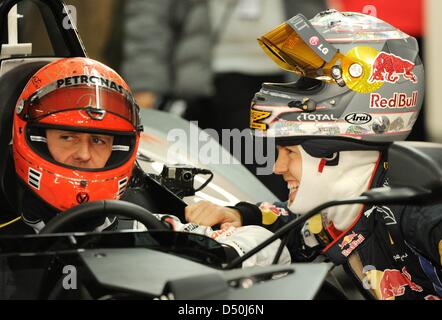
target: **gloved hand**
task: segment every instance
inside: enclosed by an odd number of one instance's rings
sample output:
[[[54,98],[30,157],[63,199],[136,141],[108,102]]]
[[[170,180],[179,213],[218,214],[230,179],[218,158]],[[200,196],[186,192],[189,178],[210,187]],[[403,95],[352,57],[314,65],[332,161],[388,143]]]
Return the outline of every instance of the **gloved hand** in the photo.
[[[221,206],[212,203],[208,201],[201,201],[197,203],[190,205],[185,208],[185,217],[187,222],[194,223],[199,225],[208,226],[213,226],[219,224],[221,225],[221,229],[229,227],[229,226],[238,227],[242,226],[241,216],[239,211],[235,209]]]
[[[190,232],[207,236],[221,243],[226,244],[234,248],[239,255],[243,255],[274,234],[261,226],[245,226],[237,228],[231,225],[228,226],[215,231],[211,227],[199,225],[192,223],[183,224],[177,217],[173,216],[155,215],[160,219],[169,223],[174,231]],[[242,267],[259,266],[266,266],[271,265],[280,244],[280,240],[277,240],[251,257],[243,263]],[[284,247],[284,249],[279,260],[279,264],[291,264],[291,257],[288,249]]]

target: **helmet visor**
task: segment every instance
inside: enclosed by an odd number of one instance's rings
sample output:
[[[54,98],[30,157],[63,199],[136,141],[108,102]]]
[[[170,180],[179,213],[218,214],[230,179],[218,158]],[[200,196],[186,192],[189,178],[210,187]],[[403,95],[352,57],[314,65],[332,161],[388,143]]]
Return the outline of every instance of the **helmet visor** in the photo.
[[[289,20],[278,26],[258,39],[259,44],[267,55],[279,66],[284,69],[295,73],[302,76],[324,80],[332,80],[331,73],[331,68],[336,64],[337,58],[343,57],[334,46],[327,42],[324,38],[303,15],[299,14]]]
[[[90,117],[95,120],[101,120],[105,117],[106,113],[111,113],[120,117],[128,121],[137,129],[139,125],[139,109],[134,100],[130,92],[110,81],[96,77],[100,83],[86,83],[70,85],[64,85],[60,82],[65,80],[65,79],[54,82],[40,89],[25,101],[21,101],[22,110],[18,109],[20,116],[29,121],[37,121],[47,116],[60,112],[74,110],[85,110]],[[113,83],[107,87],[106,83]]]

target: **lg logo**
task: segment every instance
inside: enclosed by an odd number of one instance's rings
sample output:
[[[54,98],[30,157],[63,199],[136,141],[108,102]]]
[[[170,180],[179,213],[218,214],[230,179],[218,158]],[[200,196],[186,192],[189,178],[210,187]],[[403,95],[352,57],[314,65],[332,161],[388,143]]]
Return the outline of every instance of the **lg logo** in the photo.
[[[320,43],[320,41],[319,37],[315,36],[313,36],[309,38],[309,43],[313,46],[317,46],[317,47],[325,56],[329,52],[328,48],[324,47],[322,43]]]
[[[318,37],[316,36],[312,36],[309,40],[309,41],[311,45],[316,46],[318,45],[320,41]]]
[[[325,55],[327,55],[329,51],[329,49],[325,47],[323,47],[323,44],[320,44],[318,47],[319,50]]]
[[[362,13],[376,17],[377,17],[377,10],[375,6],[373,5],[365,5],[362,10]]]

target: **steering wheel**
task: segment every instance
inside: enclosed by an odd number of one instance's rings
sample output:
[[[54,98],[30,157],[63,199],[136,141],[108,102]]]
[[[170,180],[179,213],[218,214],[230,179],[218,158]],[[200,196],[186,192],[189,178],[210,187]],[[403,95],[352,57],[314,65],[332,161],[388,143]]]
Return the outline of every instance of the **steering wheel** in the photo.
[[[40,234],[45,234],[61,232],[68,226],[77,221],[88,216],[96,218],[97,217],[104,217],[108,215],[118,215],[139,221],[149,229],[162,230],[168,230],[168,228],[162,223],[148,210],[138,205],[129,202],[118,200],[101,200],[99,201],[89,202],[74,207],[58,215],[54,218],[50,220],[40,232]]]

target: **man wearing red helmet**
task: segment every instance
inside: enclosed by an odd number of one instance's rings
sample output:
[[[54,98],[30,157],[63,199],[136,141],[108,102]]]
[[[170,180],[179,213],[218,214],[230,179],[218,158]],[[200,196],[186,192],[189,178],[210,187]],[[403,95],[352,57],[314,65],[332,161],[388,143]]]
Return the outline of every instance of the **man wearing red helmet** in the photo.
[[[279,151],[273,172],[283,177],[289,190],[287,203],[251,203],[241,202],[229,209],[207,202],[202,202],[186,208],[186,220],[203,225],[222,224],[223,228],[231,226],[261,225],[274,232],[290,221],[329,201],[356,198],[369,189],[389,185],[386,176],[388,167],[387,148],[391,142],[405,139],[410,132],[421,108],[423,97],[424,70],[418,55],[418,47],[415,39],[386,23],[373,17],[355,13],[341,13],[331,10],[319,14],[309,21],[299,14],[258,39],[262,48],[279,66],[302,76],[297,82],[287,84],[265,83],[252,101],[250,126],[257,139],[275,139]],[[368,206],[353,204],[327,208],[313,217],[300,229],[292,231],[287,241],[292,261],[311,261],[321,254],[350,273],[366,297],[385,300],[402,299],[442,299],[442,206],[419,207],[398,205],[382,206]]]
[[[18,99],[14,115],[12,147],[15,168],[20,184],[20,217],[0,226],[0,232],[15,233],[38,233],[56,215],[84,202],[118,199],[123,196],[130,183],[135,170],[135,162],[141,129],[138,108],[126,83],[115,71],[96,61],[85,58],[69,58],[57,60],[43,67],[32,76]],[[177,217],[166,215],[154,215],[176,231],[188,231],[208,236],[230,246],[229,254],[240,255],[246,252],[271,235],[270,231],[257,226],[224,229],[219,231],[193,224],[183,224]],[[117,228],[117,218],[89,218],[74,226],[76,231],[99,231]],[[274,250],[278,244],[274,245],[243,265],[253,265],[270,264]],[[289,254],[285,248],[280,263],[290,262]]]
[[[141,127],[139,119],[138,108],[126,83],[114,70],[94,60],[83,58],[68,58],[58,60],[46,65],[31,77],[18,99],[14,115],[13,132],[13,155],[15,168],[21,184],[22,221],[38,232],[57,212],[64,211],[83,202],[108,199],[119,199],[126,189],[134,168]],[[112,224],[107,217],[105,221],[95,221],[90,224],[101,230]]]

